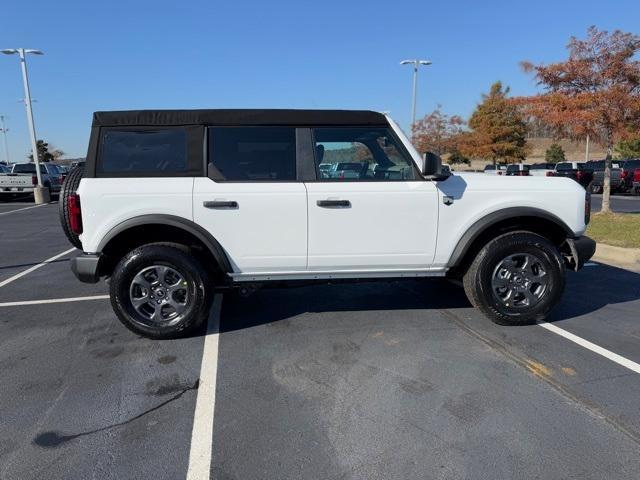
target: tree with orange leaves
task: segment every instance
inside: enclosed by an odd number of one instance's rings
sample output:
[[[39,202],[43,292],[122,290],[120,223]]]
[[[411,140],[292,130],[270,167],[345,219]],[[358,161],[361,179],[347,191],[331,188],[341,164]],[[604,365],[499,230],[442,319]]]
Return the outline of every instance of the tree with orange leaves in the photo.
[[[547,91],[536,96],[517,98],[516,102],[524,106],[527,112],[553,128],[557,135],[575,139],[588,135],[606,148],[608,152],[605,165],[602,211],[609,212],[611,153],[615,142],[637,135],[640,131],[640,61],[634,58],[640,50],[640,37],[630,33],[600,31],[593,26],[588,29],[587,38],[583,40],[572,37],[568,44],[569,57],[566,61],[544,65],[535,65],[529,62],[522,62],[523,69],[534,75],[537,81]]]
[[[412,140],[418,151],[423,153],[428,151],[440,155],[447,153],[452,153],[457,150],[456,139],[461,132],[465,122],[459,115],[447,115],[441,111],[441,107],[439,104],[436,109],[432,112],[416,122],[412,127]]]

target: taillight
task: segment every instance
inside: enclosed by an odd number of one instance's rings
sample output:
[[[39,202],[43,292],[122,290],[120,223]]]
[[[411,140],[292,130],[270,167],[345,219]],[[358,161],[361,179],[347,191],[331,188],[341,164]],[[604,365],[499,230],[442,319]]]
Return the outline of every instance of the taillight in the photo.
[[[635,169],[634,174],[633,181],[636,182],[640,182],[640,168],[636,168],[638,169]]]
[[[32,175],[32,185],[35,186],[39,183],[38,182],[37,175]]]
[[[83,230],[81,210],[80,196],[75,193],[70,195],[67,200],[67,207],[69,219],[69,224],[72,232],[78,235],[82,234]]]
[[[591,207],[591,193],[588,191],[586,191],[585,196],[585,206],[584,221],[585,225],[588,225],[590,221]]]
[[[584,178],[584,173],[583,171],[579,171],[576,173],[576,177],[578,181],[582,180],[583,176]]]
[[[547,177],[551,177],[554,176],[554,172],[550,171],[547,171],[546,174]]]

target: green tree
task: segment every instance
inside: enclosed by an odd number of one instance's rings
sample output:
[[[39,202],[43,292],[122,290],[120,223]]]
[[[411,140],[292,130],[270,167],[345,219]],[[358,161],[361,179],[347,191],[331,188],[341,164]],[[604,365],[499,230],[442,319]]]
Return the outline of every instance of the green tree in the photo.
[[[498,81],[492,85],[489,94],[483,95],[483,99],[472,115],[468,124],[471,131],[461,136],[460,151],[466,156],[488,160],[494,163],[501,162],[517,162],[525,159],[529,149],[526,140],[527,126],[519,106],[508,99],[509,87],[503,87],[502,83]]]
[[[42,140],[37,140],[37,145],[38,157],[39,161],[44,162],[52,162],[55,158],[51,153],[48,148],[50,145]],[[32,153],[28,157],[32,163],[34,161]]]
[[[562,147],[557,143],[552,143],[545,153],[545,161],[549,163],[556,163],[565,161],[565,153]]]
[[[640,158],[640,137],[624,141],[620,141],[615,145],[616,158],[621,159]]]
[[[463,155],[459,150],[455,149],[451,154],[448,159],[447,162],[452,165],[457,164],[463,164],[470,165],[470,159]]]

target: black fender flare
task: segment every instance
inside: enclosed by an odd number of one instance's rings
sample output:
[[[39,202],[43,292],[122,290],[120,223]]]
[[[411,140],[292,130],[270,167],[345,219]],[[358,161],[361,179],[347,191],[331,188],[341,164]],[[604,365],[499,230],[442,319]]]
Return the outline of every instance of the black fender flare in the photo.
[[[130,218],[118,224],[109,231],[101,240],[96,253],[100,253],[111,240],[121,233],[131,228],[146,225],[165,225],[175,227],[183,230],[191,234],[203,243],[208,249],[213,256],[224,273],[232,273],[233,269],[225,251],[217,240],[203,227],[192,221],[178,216],[162,214],[149,214]]]
[[[508,207],[491,213],[483,217],[474,223],[462,236],[458,242],[452,254],[448,263],[449,268],[458,266],[475,240],[479,238],[487,229],[500,222],[508,219],[520,217],[538,218],[553,222],[564,231],[570,239],[576,236],[571,229],[565,222],[555,215],[547,211],[533,207]]]

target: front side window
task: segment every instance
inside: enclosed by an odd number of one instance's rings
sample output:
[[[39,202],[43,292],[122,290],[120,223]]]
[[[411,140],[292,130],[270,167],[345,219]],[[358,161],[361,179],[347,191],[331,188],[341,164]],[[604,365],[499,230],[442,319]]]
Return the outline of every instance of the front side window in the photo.
[[[188,171],[187,156],[187,132],[182,129],[176,128],[174,129],[155,129],[125,130],[109,129],[104,132],[101,139],[101,151],[98,168],[101,172],[108,173],[169,174],[173,173],[180,174]]]
[[[314,128],[315,156],[319,179],[327,181],[373,181],[416,180],[415,169],[410,157],[399,145],[397,140],[391,134],[388,128],[382,127],[344,127],[340,128]]]
[[[209,132],[209,161],[215,170],[215,178],[224,181],[296,181],[296,139],[295,128],[291,127],[210,127]]]

